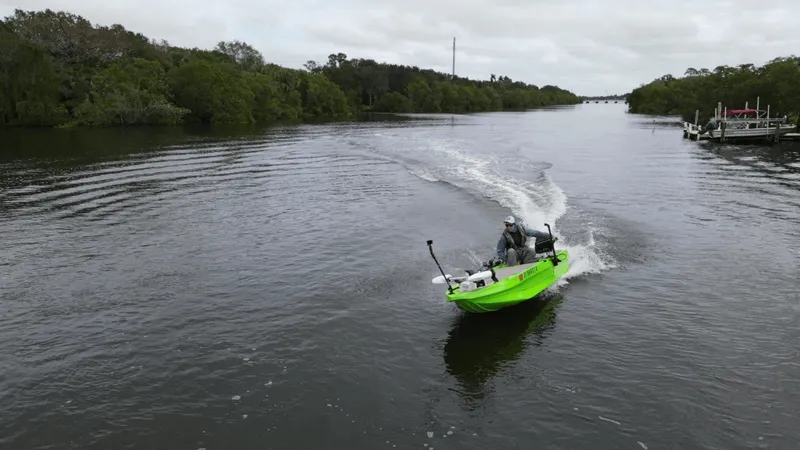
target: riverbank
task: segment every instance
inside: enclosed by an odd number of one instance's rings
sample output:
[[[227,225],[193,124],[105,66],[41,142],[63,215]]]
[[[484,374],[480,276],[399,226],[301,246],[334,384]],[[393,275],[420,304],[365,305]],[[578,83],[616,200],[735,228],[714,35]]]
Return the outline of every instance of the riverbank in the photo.
[[[5,68],[0,74],[0,126],[34,126],[59,127],[125,125],[170,125],[188,123],[269,123],[285,121],[310,121],[319,119],[346,120],[364,111],[410,113],[461,113],[510,110],[581,103],[578,96],[556,86],[537,86],[494,75],[487,81],[472,80],[416,67],[382,63],[369,59],[350,59],[344,53],[330,54],[326,63],[306,62],[304,71],[268,63],[258,50],[243,41],[221,42],[212,50],[182,48],[153,40],[117,25],[110,27],[94,25],[83,17],[66,12],[16,10],[15,14],[0,22],[0,67]]]
[[[761,66],[750,64],[742,64],[735,66],[719,66],[713,70],[688,68],[682,77],[675,77],[668,74],[635,89],[628,95],[629,111],[633,113],[661,115],[680,115],[683,121],[693,122],[696,110],[700,109],[700,120],[704,122],[714,115],[714,109],[720,103],[735,108],[743,107],[748,103],[754,106],[758,97],[762,106],[770,105],[771,116],[780,117],[786,115],[789,123],[797,123],[800,110],[800,91],[795,87],[800,86],[800,57],[778,57]]]

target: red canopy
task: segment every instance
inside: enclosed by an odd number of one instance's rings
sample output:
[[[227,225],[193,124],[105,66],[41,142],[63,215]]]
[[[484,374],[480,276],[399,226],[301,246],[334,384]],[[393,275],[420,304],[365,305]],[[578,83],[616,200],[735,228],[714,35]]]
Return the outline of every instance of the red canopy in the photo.
[[[753,109],[741,109],[739,110],[729,110],[727,111],[727,115],[732,115],[743,114],[750,115],[748,114],[757,115],[758,111],[759,110]]]

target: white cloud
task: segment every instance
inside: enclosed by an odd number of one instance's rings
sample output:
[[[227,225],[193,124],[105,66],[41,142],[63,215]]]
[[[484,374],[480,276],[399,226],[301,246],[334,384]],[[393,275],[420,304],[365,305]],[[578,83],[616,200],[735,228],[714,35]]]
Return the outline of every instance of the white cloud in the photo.
[[[0,15],[11,15],[14,8],[67,10],[83,16],[94,23],[106,24],[119,23],[134,31],[181,46],[211,48],[220,40],[241,39],[260,49],[267,60],[299,69],[310,58],[324,63],[330,53],[345,52],[350,58],[361,57],[451,72],[452,38],[457,37],[456,71],[459,75],[486,79],[492,73],[539,85],[552,84],[586,95],[626,92],[664,74],[682,75],[687,67],[714,69],[717,65],[761,64],[777,56],[788,56],[800,48],[800,38],[793,20],[800,15],[800,2],[758,4],[749,0],[674,1],[657,3],[628,0],[563,0],[557,2],[538,0],[384,0],[378,3],[365,0],[307,0],[283,1],[236,0],[226,2],[199,0],[21,0],[0,0]]]

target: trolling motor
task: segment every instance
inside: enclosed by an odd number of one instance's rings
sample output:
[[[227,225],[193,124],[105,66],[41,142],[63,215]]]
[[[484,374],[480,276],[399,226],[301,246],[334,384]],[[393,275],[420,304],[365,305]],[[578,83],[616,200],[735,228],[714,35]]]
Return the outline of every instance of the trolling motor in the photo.
[[[453,293],[453,289],[451,285],[450,286],[450,281],[449,277],[445,274],[438,262],[438,261],[435,256],[432,249],[432,245],[433,241],[428,239],[427,243],[430,253],[441,273],[444,279],[448,286],[448,290],[451,295]]]
[[[551,250],[552,248],[553,256],[551,260],[554,266],[558,265],[560,261],[555,250],[554,243],[554,239],[552,235],[551,229],[549,224],[545,223],[544,225],[547,227],[550,238],[551,245],[550,248]]]

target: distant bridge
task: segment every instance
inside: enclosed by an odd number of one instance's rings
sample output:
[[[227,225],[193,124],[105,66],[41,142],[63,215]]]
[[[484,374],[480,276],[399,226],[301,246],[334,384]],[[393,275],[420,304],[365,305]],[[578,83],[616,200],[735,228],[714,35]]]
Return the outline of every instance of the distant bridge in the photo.
[[[581,97],[582,103],[623,103],[627,104],[626,97]]]

